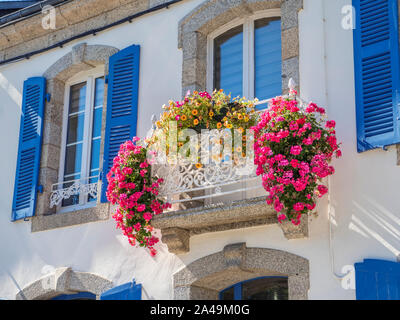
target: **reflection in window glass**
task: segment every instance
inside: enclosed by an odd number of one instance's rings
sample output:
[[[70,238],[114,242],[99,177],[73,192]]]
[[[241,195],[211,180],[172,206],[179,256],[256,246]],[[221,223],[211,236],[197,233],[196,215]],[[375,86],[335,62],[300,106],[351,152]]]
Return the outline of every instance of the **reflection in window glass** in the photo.
[[[89,179],[89,183],[95,183],[98,181],[99,169],[100,147],[101,137],[102,115],[103,102],[104,90],[104,77],[100,77],[95,79],[95,92],[94,96],[93,117],[92,132],[91,155]],[[93,201],[97,200],[89,195],[88,197],[88,201]]]
[[[286,278],[264,278],[251,281],[244,282],[242,285],[242,299],[245,300],[288,300],[288,282]]]
[[[282,70],[281,45],[281,23],[280,18],[265,18],[254,21],[254,51],[255,77],[254,81],[255,85],[255,95],[260,101],[280,95],[282,91],[281,68]]]
[[[73,114],[77,112],[84,112],[85,108],[86,96],[86,82],[85,82],[71,86],[70,95],[69,114]]]
[[[220,300],[288,300],[288,279],[281,277],[265,277],[242,282],[238,283],[233,286],[221,291],[220,296]]]
[[[65,154],[64,175],[64,179],[67,183],[63,184],[63,188],[67,188],[73,184],[73,182],[68,182],[76,179],[80,179],[82,162],[82,154],[84,130],[85,112],[86,90],[86,82],[71,86],[70,91],[69,111],[67,129],[67,142]],[[79,195],[75,195],[63,201],[61,206],[67,206],[79,203]]]
[[[231,93],[231,97],[242,96],[243,84],[243,26],[239,26],[232,29],[218,37],[214,41],[214,89],[222,89],[227,93]]]

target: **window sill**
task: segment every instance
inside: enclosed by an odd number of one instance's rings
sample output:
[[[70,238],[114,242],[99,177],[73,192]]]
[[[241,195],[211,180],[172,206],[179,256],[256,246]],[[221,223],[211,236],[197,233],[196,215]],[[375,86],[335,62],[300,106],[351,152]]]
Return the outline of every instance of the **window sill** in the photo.
[[[163,243],[167,244],[170,252],[177,254],[189,253],[189,241],[191,236],[206,233],[238,229],[264,225],[279,224],[284,234],[287,239],[296,239],[308,237],[308,220],[306,215],[301,218],[302,223],[298,226],[294,226],[291,222],[286,221],[281,224],[278,223],[276,213],[272,207],[266,205],[264,197],[245,200],[236,201],[231,204],[224,204],[172,212],[167,212],[155,217],[152,221],[153,226],[161,230]]]
[[[97,203],[97,206],[87,208],[74,211],[47,215],[36,216],[32,218],[31,227],[31,232],[37,232],[79,225],[92,222],[95,222],[108,220],[109,217],[110,207],[108,203],[104,204],[100,203]]]

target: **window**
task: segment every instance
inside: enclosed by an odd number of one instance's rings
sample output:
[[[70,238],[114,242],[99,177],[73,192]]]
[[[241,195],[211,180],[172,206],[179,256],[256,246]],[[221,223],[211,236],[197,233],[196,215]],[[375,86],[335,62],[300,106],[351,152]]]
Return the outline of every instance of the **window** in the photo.
[[[231,97],[242,96],[251,99],[259,99],[258,108],[264,108],[269,99],[282,94],[282,82],[281,23],[278,11],[269,11],[269,13],[258,14],[252,17],[235,21],[211,34],[208,39],[208,61],[207,86],[209,91],[216,89],[223,89],[226,93],[231,93]]]
[[[102,114],[104,95],[104,77],[101,73],[91,72],[92,73],[76,77],[66,85],[65,110],[63,125],[63,144],[61,156],[60,175],[60,179],[59,188],[65,189],[70,188],[71,195],[68,199],[63,199],[59,209],[63,210],[67,208],[71,210],[77,206],[88,206],[96,204],[95,192],[90,191],[96,189],[99,176],[100,152],[102,120]]]
[[[284,277],[264,277],[241,282],[236,284],[220,292],[220,300],[288,300],[288,279]]]

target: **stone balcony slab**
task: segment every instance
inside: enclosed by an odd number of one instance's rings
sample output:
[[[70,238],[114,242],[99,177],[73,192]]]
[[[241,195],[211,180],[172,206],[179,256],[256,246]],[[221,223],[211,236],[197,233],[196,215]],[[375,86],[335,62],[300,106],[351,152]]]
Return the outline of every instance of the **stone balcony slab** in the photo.
[[[200,234],[244,228],[263,225],[278,224],[276,213],[273,208],[267,205],[265,201],[265,197],[237,201],[230,203],[223,203],[210,206],[177,211],[167,212],[153,218],[152,225],[156,228],[161,229],[162,235],[162,241],[168,245],[170,253],[181,254],[189,252],[189,241],[191,236]],[[295,226],[288,222],[280,224],[284,234],[287,239],[296,239],[303,238],[308,236],[308,221],[307,217],[303,217],[302,222],[299,226]]]

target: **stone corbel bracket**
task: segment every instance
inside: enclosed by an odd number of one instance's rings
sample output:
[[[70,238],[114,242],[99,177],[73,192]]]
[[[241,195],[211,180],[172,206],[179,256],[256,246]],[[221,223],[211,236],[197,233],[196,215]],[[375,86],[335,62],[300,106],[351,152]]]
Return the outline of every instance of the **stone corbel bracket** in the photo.
[[[153,226],[161,230],[163,243],[167,244],[170,252],[177,254],[183,254],[189,252],[189,241],[191,236],[206,233],[238,229],[263,225],[278,224],[276,213],[272,207],[266,205],[264,197],[251,199],[233,202],[232,204],[225,204],[206,207],[195,208],[187,210],[164,213],[155,217],[152,221]],[[280,224],[284,234],[287,239],[296,239],[308,237],[308,221],[307,216],[303,216],[299,226],[294,226],[291,222],[287,221]]]

